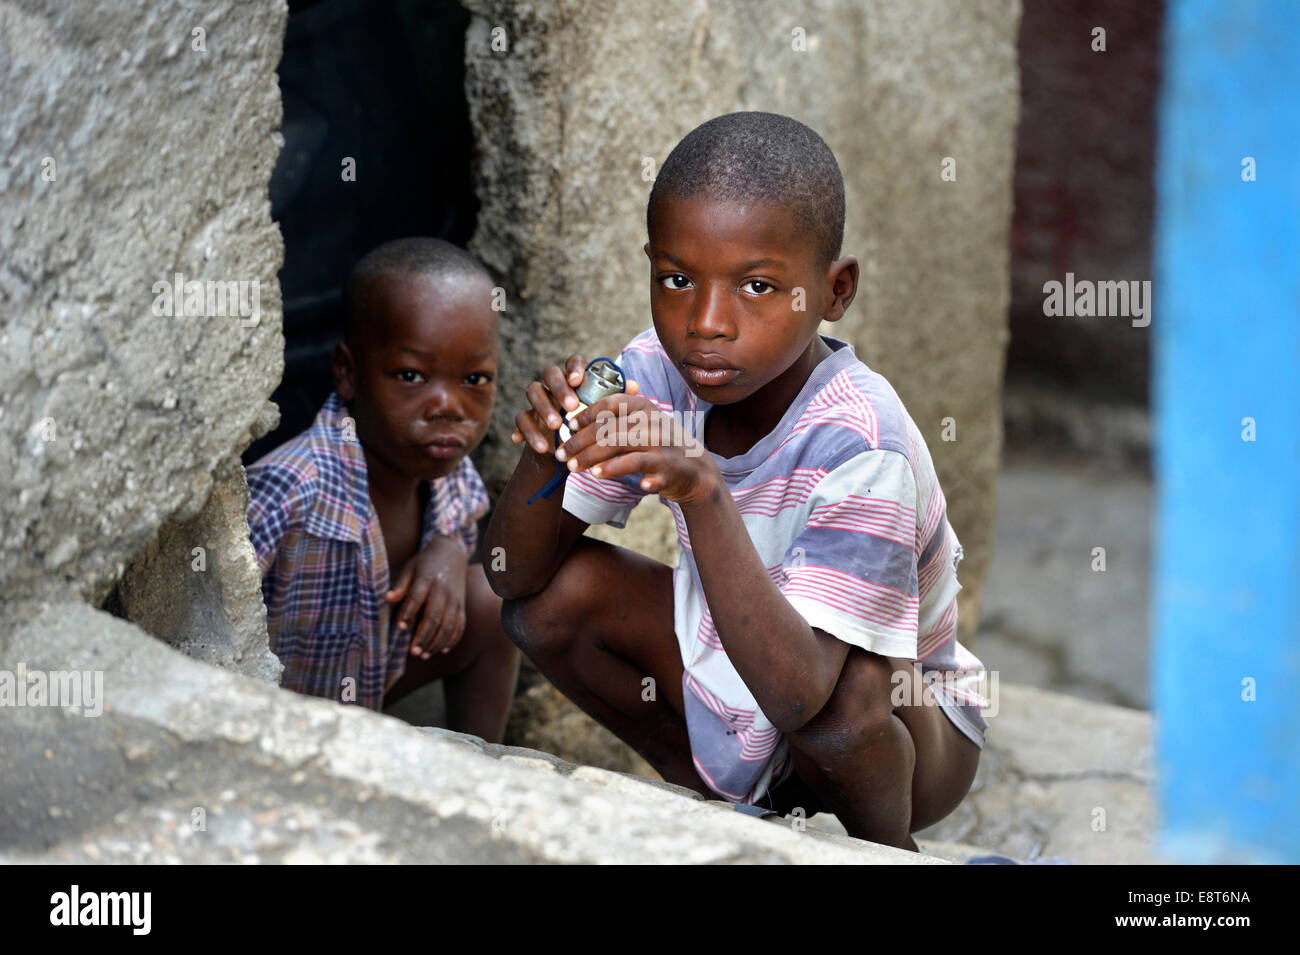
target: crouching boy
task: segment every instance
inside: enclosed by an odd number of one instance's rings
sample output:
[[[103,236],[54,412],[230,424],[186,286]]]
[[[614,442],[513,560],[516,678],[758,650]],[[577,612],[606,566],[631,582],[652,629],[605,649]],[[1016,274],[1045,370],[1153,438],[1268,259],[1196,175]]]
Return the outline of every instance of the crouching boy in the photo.
[[[652,327],[630,341],[619,357],[628,392],[601,399],[576,417],[572,436],[556,449],[552,433],[575,406],[585,362],[576,354],[529,386],[512,438],[524,451],[485,535],[485,547],[505,547],[506,568],[489,573],[509,635],[562,692],[642,754],[668,780],[746,806],[834,812],[853,836],[915,850],[912,834],[948,815],[970,789],[984,742],[982,664],[956,641],[959,543],[947,520],[945,502],[925,442],[890,384],[843,341],[819,334],[820,323],[840,320],[855,296],[860,271],[854,257],[840,255],[845,213],[843,184],[834,156],[815,132],[787,117],[747,111],[713,119],[690,133],[665,160],[648,200]],[[582,536],[592,522],[623,527],[633,506],[652,493],[671,509],[681,555],[675,569],[626,549]],[[570,475],[562,492],[527,503],[551,479],[559,461]]]
[[[491,302],[493,283],[482,265],[458,248],[440,240],[415,238],[387,243],[362,258],[344,288],[344,337],[332,356],[335,388],[310,428],[246,469],[251,498],[247,519],[261,570],[271,646],[284,665],[282,685],[300,692],[380,709],[427,682],[444,679],[448,727],[498,742],[502,736],[517,676],[518,652],[500,626],[500,599],[488,587],[482,566],[466,564],[477,543],[476,522],[489,507],[485,488],[468,455],[486,434],[494,399],[498,324]]]

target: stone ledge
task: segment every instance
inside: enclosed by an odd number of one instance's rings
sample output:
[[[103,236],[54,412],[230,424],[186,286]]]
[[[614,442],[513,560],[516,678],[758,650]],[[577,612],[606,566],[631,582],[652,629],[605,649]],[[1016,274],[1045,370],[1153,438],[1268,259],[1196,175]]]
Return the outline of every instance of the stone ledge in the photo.
[[[671,784],[568,762],[540,751],[493,744],[448,730],[411,727],[397,719],[302,696],[191,660],[121,620],[82,604],[0,607],[0,669],[97,670],[104,672],[105,713],[93,719],[59,708],[11,708],[0,722],[0,849],[9,861],[177,861],[808,862],[934,864],[992,852],[1029,862],[1055,858],[1081,863],[1150,863],[1153,822],[1150,714],[1004,684],[979,772],[969,795],[947,820],[917,834],[924,856],[848,838],[833,816],[815,815],[803,833],[777,818],[765,824]],[[206,833],[189,828],[196,808],[206,817]]]
[[[491,746],[472,737],[420,729],[374,713],[302,696],[193,661],[119,619],[80,603],[1,608],[0,668],[101,670],[104,674],[104,713],[92,719],[61,708],[13,708],[0,723],[0,851],[11,862],[214,863],[242,862],[747,863],[944,864],[942,860],[856,840],[809,837],[683,796],[675,787],[573,764],[533,751]]]
[[[992,852],[1031,862],[1051,857],[1081,864],[1155,864],[1163,862],[1152,849],[1156,820],[1153,789],[1152,746],[1153,719],[1150,713],[1005,683],[999,685],[999,713],[989,720],[988,739],[971,792],[947,819],[915,835],[919,842],[974,844]]]

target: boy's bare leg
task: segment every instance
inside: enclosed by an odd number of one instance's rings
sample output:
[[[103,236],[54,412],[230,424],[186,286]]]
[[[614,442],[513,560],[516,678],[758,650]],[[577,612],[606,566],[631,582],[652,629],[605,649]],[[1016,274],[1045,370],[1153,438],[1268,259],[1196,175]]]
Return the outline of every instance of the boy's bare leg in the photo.
[[[502,603],[502,618],[506,631],[560,691],[640,753],[665,779],[716,799],[696,773],[690,752],[681,689],[682,666],[674,631],[671,568],[631,551],[584,536],[542,593]],[[916,850],[910,831],[927,827],[947,815],[969,791],[980,753],[933,704],[933,689],[925,685],[909,661],[888,659],[856,648],[850,652],[831,700],[805,727],[788,736],[797,774],[775,791],[778,803],[797,797],[809,816],[823,807],[835,813],[852,836]],[[892,673],[905,669],[917,701],[923,691],[932,705],[891,706]],[[645,676],[655,679],[656,699],[646,702],[642,694]]]
[[[502,621],[506,631],[552,683],[574,703],[636,750],[667,780],[712,797],[694,769],[684,715],[681,660],[675,635],[672,568],[622,547],[584,537],[579,539],[549,584],[540,593],[503,603]]]
[[[448,728],[498,743],[502,740],[518,678],[519,652],[502,629],[500,615],[501,600],[491,591],[481,564],[471,564],[467,569],[466,592],[466,626],[462,638],[448,654],[435,653],[428,661],[409,655],[403,675],[385,696],[384,703],[389,705],[417,688],[441,678],[444,682]]]
[[[948,815],[970,790],[981,750],[956,729],[934,700],[933,688],[925,684],[910,661],[884,657],[855,647],[847,657],[841,676],[826,706],[806,726],[787,736],[799,779],[835,813],[851,835],[888,845],[917,850],[910,832],[928,827]],[[892,703],[893,673],[901,670],[913,684],[910,700],[927,702],[895,707]]]

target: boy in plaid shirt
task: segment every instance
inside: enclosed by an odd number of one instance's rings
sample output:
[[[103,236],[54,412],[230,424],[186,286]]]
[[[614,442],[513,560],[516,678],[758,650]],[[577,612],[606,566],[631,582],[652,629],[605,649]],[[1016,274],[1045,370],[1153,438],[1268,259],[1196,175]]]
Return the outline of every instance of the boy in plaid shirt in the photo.
[[[495,397],[497,316],[490,306],[493,284],[485,268],[462,250],[439,239],[411,238],[388,243],[366,255],[353,269],[344,292],[344,337],[333,354],[335,388],[311,427],[246,470],[251,498],[247,516],[261,571],[271,647],[285,666],[281,685],[307,694],[354,702],[378,710],[431,680],[445,679],[448,727],[500,742],[517,678],[519,654],[500,627],[500,599],[490,590],[481,564],[467,565],[477,542],[476,521],[489,509],[486,490],[468,455],[486,434]]]

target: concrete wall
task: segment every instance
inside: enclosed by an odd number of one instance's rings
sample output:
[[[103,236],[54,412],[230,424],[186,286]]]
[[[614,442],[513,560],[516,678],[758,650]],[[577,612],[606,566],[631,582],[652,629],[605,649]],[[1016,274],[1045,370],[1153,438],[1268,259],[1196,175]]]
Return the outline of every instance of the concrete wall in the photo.
[[[1020,9],[1017,0],[931,0],[903,5],[877,0],[816,0],[796,6],[728,0],[713,3],[539,2],[520,6],[499,0],[468,0],[475,16],[467,35],[467,91],[479,145],[480,222],[471,248],[494,269],[510,297],[502,325],[503,364],[498,412],[485,454],[486,476],[495,491],[502,487],[519,454],[507,438],[525,386],[541,368],[578,350],[587,355],[612,354],[650,322],[644,217],[653,175],[642,177],[647,158],[655,170],[679,139],[705,119],[740,108],[789,113],[817,130],[834,150],[847,182],[846,246],[862,262],[864,285],[847,317],[824,331],[853,343],[860,357],[892,381],[930,446],[955,528],[968,555],[962,565],[961,638],[969,642],[977,619],[979,584],[988,563],[1000,442],[1000,402],[1008,294],[1007,246],[1017,106],[1016,35]],[[669,562],[676,549],[666,508],[638,507],[626,532],[597,532]],[[940,179],[943,157],[956,159],[956,182]],[[942,420],[955,418],[957,441],[941,442]]]
[[[129,562],[142,553],[164,522],[193,522],[209,500],[217,470],[275,417],[266,399],[282,373],[283,353],[276,274],[282,258],[281,238],[268,213],[267,184],[278,149],[280,102],[275,77],[286,10],[282,3],[121,0],[101,4],[2,0],[0,9],[0,255],[0,383],[0,443],[8,463],[0,472],[0,593],[6,599],[81,599],[100,605]],[[260,316],[175,317],[154,315],[154,283],[188,279],[257,282]],[[191,572],[190,551],[212,540],[200,532],[161,570],[176,575],[176,593]],[[238,557],[230,552],[210,555],[213,563]]]

